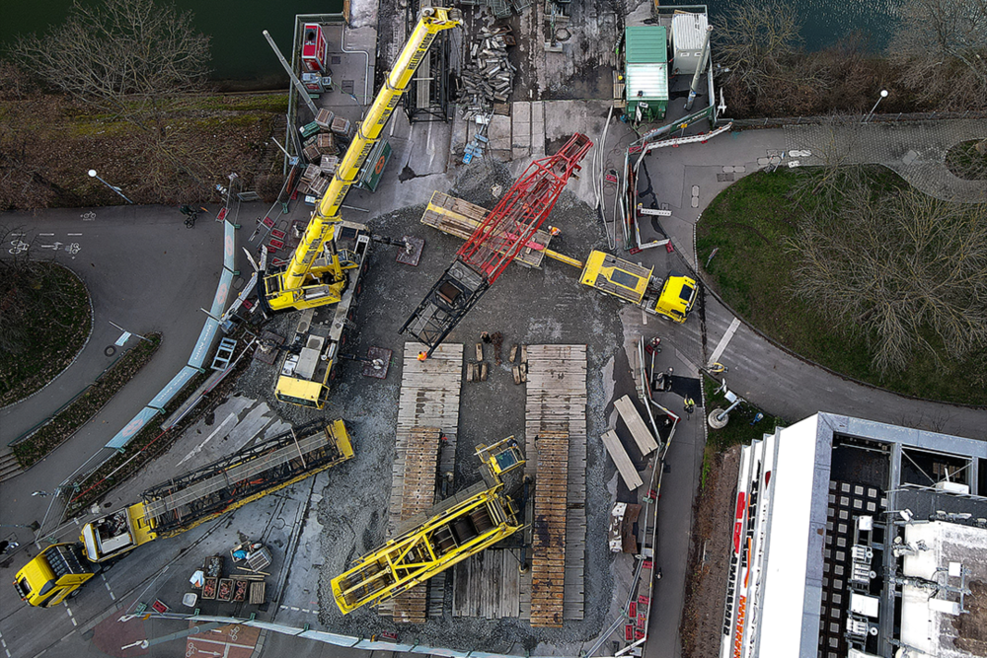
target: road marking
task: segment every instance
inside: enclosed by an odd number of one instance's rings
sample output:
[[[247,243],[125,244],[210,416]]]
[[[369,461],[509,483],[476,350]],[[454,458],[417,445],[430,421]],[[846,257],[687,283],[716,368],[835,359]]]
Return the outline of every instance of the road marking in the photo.
[[[253,649],[254,647],[250,645],[235,643],[236,637],[232,637],[227,641],[201,636],[190,638],[190,641],[201,642],[211,644],[221,644],[233,648]],[[198,648],[196,649],[201,653],[210,653]],[[212,654],[215,655],[224,655],[222,654]]]
[[[206,444],[211,440],[231,421],[235,423],[238,419],[237,415],[231,412],[213,432],[199,444],[195,447],[179,462],[177,466],[181,466],[186,461],[190,459],[201,451]]]
[[[79,624],[78,623],[72,612],[70,608],[66,605],[66,608],[69,616],[73,624],[73,626],[77,626]]]
[[[56,234],[52,233],[40,233],[37,235],[45,237],[53,236]]]
[[[81,236],[84,234],[80,233],[69,233],[66,235],[71,236]]]
[[[735,317],[728,328],[724,335],[719,342],[714,351],[707,364],[707,368],[712,364],[717,362],[729,343],[737,329],[741,323],[739,319]]]

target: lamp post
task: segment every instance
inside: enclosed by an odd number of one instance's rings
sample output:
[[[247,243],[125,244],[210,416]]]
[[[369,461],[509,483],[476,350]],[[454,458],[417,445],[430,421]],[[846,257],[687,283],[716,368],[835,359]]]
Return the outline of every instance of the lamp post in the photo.
[[[880,95],[870,112],[866,115],[862,123],[868,122],[872,117],[878,106],[881,101],[889,95],[888,91],[884,89],[880,90]]]
[[[133,205],[133,202],[123,194],[120,188],[112,185],[100,177],[99,177],[95,169],[89,169],[88,174],[91,178],[95,178],[101,182],[129,203]]]

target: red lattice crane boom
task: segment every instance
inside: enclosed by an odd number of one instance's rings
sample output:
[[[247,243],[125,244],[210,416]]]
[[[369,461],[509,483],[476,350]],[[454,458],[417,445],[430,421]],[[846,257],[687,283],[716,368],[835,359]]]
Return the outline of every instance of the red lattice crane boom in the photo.
[[[429,354],[435,349],[530,240],[550,213],[571,175],[580,169],[579,163],[593,144],[587,136],[577,133],[572,136],[555,155],[533,161],[458,251],[456,259],[430,291],[400,331],[408,331],[429,348]]]
[[[533,161],[458,251],[456,257],[482,275],[491,285],[540,227],[551,211],[571,175],[579,169],[579,163],[593,143],[586,136],[576,133],[555,155]]]

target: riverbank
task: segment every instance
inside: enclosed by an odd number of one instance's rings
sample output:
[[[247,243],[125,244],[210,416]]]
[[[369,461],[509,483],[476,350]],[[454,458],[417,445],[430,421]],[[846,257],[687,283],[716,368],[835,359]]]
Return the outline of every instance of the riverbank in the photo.
[[[0,135],[0,158],[9,174],[0,181],[0,211],[114,205],[126,202],[106,185],[86,174],[91,168],[136,204],[175,204],[210,201],[215,185],[224,183],[231,172],[237,172],[245,190],[256,190],[264,199],[276,194],[282,182],[281,153],[270,138],[283,139],[287,104],[287,92],[263,93],[207,94],[167,99],[159,125],[138,125],[111,114],[98,113],[61,95],[42,93],[5,66],[0,81],[0,116],[9,128]]]

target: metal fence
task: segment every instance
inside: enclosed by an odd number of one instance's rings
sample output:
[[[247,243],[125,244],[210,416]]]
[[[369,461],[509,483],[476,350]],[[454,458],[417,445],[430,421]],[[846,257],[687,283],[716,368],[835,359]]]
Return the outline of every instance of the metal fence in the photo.
[[[836,120],[852,120],[854,115],[826,115],[753,119],[730,119],[722,117],[718,117],[718,123],[724,123],[732,121],[737,128],[778,128],[791,125],[812,124],[828,124]],[[867,119],[867,123],[883,123],[912,122],[936,120],[981,119],[987,119],[987,112],[970,110],[962,112],[941,112],[877,114],[870,115]],[[861,123],[868,114],[865,113],[860,115]]]

